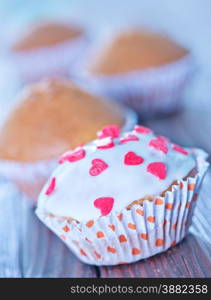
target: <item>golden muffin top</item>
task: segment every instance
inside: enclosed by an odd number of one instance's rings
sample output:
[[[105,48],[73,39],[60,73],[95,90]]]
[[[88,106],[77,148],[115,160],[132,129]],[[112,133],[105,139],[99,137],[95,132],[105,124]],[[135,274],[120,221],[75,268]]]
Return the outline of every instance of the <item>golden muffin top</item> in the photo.
[[[124,122],[124,118],[118,106],[105,102],[101,99],[82,90],[68,80],[50,79],[31,85],[25,90],[17,103],[0,129],[0,159],[23,161],[34,161],[56,157],[69,149],[88,142],[96,137],[96,132],[101,128],[109,124],[115,124],[121,127]]]
[[[74,39],[78,37],[83,34],[81,29],[75,26],[57,22],[49,22],[42,22],[33,25],[23,33],[21,37],[15,42],[13,46],[13,50],[19,52],[24,51],[28,51],[33,50],[38,48],[52,46],[58,43]]]
[[[92,73],[106,75],[124,73],[160,66],[174,61],[186,55],[189,52],[184,48],[173,41],[168,37],[164,35],[156,33],[144,31],[140,31],[132,31],[124,32],[115,37],[98,56],[94,63],[88,68]]]

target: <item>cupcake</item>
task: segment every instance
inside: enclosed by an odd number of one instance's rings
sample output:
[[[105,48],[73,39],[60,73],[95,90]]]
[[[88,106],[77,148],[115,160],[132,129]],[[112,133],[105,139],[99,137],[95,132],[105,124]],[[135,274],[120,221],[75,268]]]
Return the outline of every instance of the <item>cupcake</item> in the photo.
[[[0,175],[4,176],[15,181],[28,195],[36,197],[49,175],[49,173],[58,157],[67,149],[74,148],[78,145],[86,143],[95,138],[97,129],[105,126],[111,123],[127,129],[134,125],[136,119],[132,112],[127,112],[118,106],[114,106],[107,102],[82,90],[68,80],[58,79],[49,79],[30,86],[24,91],[6,119],[0,130]]]
[[[12,59],[19,73],[24,81],[37,80],[46,76],[63,75],[67,74],[68,69],[73,61],[78,57],[85,46],[87,42],[87,36],[84,30],[75,25],[53,21],[44,21],[32,25],[15,40],[11,47]]]
[[[130,106],[134,107],[143,116],[149,116],[158,113],[168,113],[173,111],[179,106],[182,92],[185,86],[191,70],[190,58],[189,51],[165,35],[157,33],[141,30],[132,30],[118,33],[106,43],[105,40],[99,48],[94,50],[87,61],[80,65],[81,71],[80,71],[84,78],[87,85],[93,90],[123,102]]]
[[[151,256],[164,251],[180,242],[186,234],[190,225],[194,207],[198,197],[199,189],[208,166],[206,160],[207,154],[201,150],[183,148],[164,137],[155,135],[151,129],[141,126],[136,126],[133,131],[120,135],[118,131],[108,129],[98,133],[98,139],[83,147],[66,153],[58,160],[59,164],[44,187],[39,197],[36,213],[40,220],[59,236],[76,255],[83,262],[96,265],[114,265],[134,262]]]

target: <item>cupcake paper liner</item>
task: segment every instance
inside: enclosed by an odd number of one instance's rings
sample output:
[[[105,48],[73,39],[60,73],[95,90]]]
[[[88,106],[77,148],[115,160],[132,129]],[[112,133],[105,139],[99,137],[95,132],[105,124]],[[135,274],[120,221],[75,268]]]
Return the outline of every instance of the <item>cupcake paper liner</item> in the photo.
[[[72,64],[80,55],[88,45],[88,37],[82,36],[84,37],[78,37],[77,39],[63,42],[53,46],[45,47],[40,48],[35,50],[27,51],[20,53],[12,53],[11,59],[17,70],[22,80],[26,81],[30,81],[39,80],[40,78],[50,76],[67,75],[68,71]]]
[[[4,160],[0,160],[0,177],[13,181],[20,189],[20,190],[26,194],[28,200],[33,204],[35,204],[38,196],[43,186],[46,182],[53,170],[57,164],[58,158],[51,158],[53,159],[42,160],[35,162],[21,162]],[[125,131],[129,131],[134,127],[137,122],[137,117],[136,113],[129,109],[122,108],[123,114],[125,117],[125,123],[121,130]]]
[[[144,200],[142,205],[133,205],[130,210],[124,209],[120,212],[114,212],[107,216],[103,216],[95,220],[80,223],[76,221],[54,216],[45,211],[43,208],[38,206],[36,213],[40,220],[45,224],[57,235],[61,238],[64,242],[75,254],[80,260],[86,263],[96,265],[114,265],[126,263],[131,263],[154,255],[164,251],[180,242],[185,236],[191,223],[191,220],[201,184],[209,164],[205,161],[206,157],[206,153],[201,150],[195,149],[198,172],[194,177],[189,177],[174,184],[171,191],[166,192],[164,197],[155,197],[153,201]]]
[[[80,65],[76,65],[70,72],[70,76],[80,85],[99,95],[102,95],[115,100],[120,101],[136,110],[142,117],[149,117],[158,114],[167,114],[179,109],[182,104],[182,94],[193,72],[193,59],[191,55],[187,55],[182,58],[174,62],[146,70],[130,72],[131,73],[120,75],[96,75],[92,74],[86,70],[85,62]]]

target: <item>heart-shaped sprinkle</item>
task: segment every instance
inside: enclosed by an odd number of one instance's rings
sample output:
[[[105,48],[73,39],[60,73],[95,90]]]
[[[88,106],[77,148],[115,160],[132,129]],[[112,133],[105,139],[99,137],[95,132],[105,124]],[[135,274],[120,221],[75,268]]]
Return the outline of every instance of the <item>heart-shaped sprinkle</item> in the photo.
[[[108,168],[108,166],[103,160],[99,159],[95,159],[93,160],[92,161],[92,166],[89,171],[89,174],[92,176],[96,176],[100,174],[106,169]]]
[[[51,180],[49,185],[45,193],[45,194],[49,196],[51,194],[52,194],[55,189],[56,185],[56,179],[54,176]]]
[[[186,150],[179,146],[175,144],[174,144],[172,148],[173,150],[182,154],[187,155],[188,155],[188,152]]]
[[[166,154],[168,152],[168,148],[166,144],[166,142],[159,138],[155,138],[157,139],[153,139],[149,142],[149,146],[152,147],[157,150],[162,152]]]
[[[131,151],[131,152],[126,153],[125,157],[124,158],[124,163],[127,165],[138,165],[143,163],[144,161],[144,159],[140,156],[136,155],[135,153]]]
[[[106,137],[110,137],[115,138],[119,137],[120,133],[120,129],[119,128],[117,125],[110,125],[105,127],[101,130],[102,131],[97,132],[97,135],[99,139],[105,138]]]
[[[146,127],[138,125],[137,124],[134,128],[135,131],[140,134],[148,134],[152,133],[152,130]]]
[[[147,171],[160,179],[163,180],[166,178],[166,172],[167,174],[166,165],[162,162],[152,162],[154,163],[150,163],[147,167]]]
[[[102,139],[98,141],[97,145],[97,149],[106,149],[113,148],[115,145],[111,137],[107,137],[107,138]]]
[[[132,141],[139,141],[139,139],[136,135],[131,134],[127,135],[124,139],[123,137],[120,141],[120,144],[122,144]]]
[[[104,216],[108,215],[111,211],[113,207],[114,203],[114,199],[111,197],[103,197],[96,199],[94,202],[94,206],[99,209],[100,209],[102,217],[103,216]]]
[[[58,164],[61,164],[65,162],[66,161],[71,162],[75,162],[84,158],[86,154],[85,150],[81,148],[79,148],[74,151],[69,151],[65,153],[60,158],[58,162],[60,163]]]

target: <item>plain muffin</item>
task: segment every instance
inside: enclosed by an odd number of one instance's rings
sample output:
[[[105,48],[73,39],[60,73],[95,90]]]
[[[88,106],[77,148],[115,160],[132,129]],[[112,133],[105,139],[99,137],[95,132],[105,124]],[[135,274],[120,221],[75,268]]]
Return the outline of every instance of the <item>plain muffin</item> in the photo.
[[[127,32],[123,32],[116,36],[97,56],[97,58],[89,67],[90,72],[95,74],[108,75],[126,73],[134,71],[144,70],[150,68],[161,66],[177,60],[185,56],[188,52],[187,50],[166,36],[159,33],[148,32],[141,30],[132,30]]]
[[[35,84],[28,87],[24,92],[4,123],[0,130],[0,159],[28,162],[41,160],[56,157],[66,150],[88,142],[94,138],[98,129],[103,127],[108,124],[115,124],[121,126],[124,124],[124,118],[118,106],[108,103],[97,97],[82,90],[68,80],[54,79],[50,79]]]
[[[74,25],[70,25],[58,22],[48,21],[43,21],[38,24],[36,23],[30,27],[24,32],[22,34],[20,38],[16,40],[11,49],[16,52],[29,51],[40,48],[53,46],[59,43],[63,42],[77,38],[83,34],[82,29],[77,27]]]

